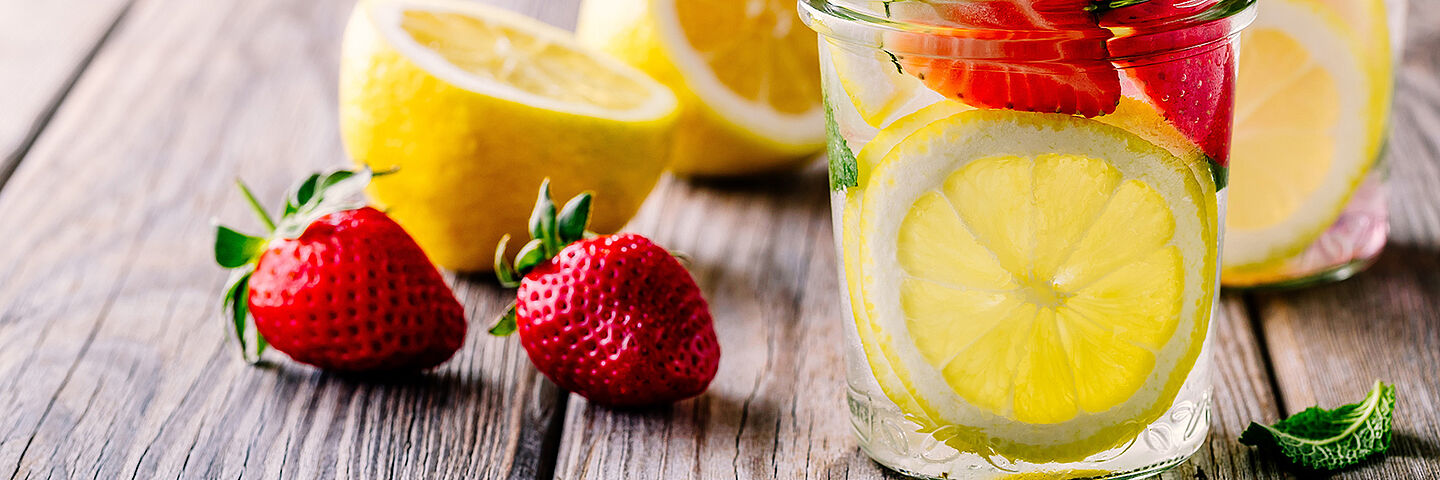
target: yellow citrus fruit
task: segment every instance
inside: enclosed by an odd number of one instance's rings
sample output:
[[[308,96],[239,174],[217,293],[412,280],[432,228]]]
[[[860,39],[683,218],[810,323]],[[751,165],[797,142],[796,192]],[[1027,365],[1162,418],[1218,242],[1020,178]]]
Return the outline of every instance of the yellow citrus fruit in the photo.
[[[595,193],[591,230],[613,232],[629,220],[656,183],[665,166],[677,113],[677,102],[669,90],[630,66],[578,46],[567,32],[512,13],[467,2],[443,0],[375,1],[358,3],[347,28],[343,45],[340,81],[340,123],[345,145],[356,162],[378,170],[396,169],[396,173],[375,179],[368,193],[415,238],[437,264],[451,269],[481,271],[492,268],[495,245],[504,233],[523,238],[536,191],[542,179],[549,177],[558,199],[587,190]]]
[[[1251,285],[1283,262],[1301,252],[1333,224],[1377,158],[1389,102],[1389,48],[1367,46],[1341,16],[1311,0],[1267,0],[1258,4],[1258,19],[1242,34],[1226,230],[1223,281],[1228,285]]]
[[[1060,115],[977,110],[958,113],[915,130],[888,151],[863,187],[847,193],[842,250],[858,332],[882,390],[926,432],[960,450],[1034,462],[1077,460],[1122,444],[1168,409],[1198,356],[1207,330],[1215,288],[1216,224],[1205,204],[1214,203],[1210,176],[1187,164],[1204,158],[1183,159],[1141,137],[1098,121]]]
[[[635,65],[673,89],[682,104],[672,167],[677,174],[692,176],[731,176],[752,174],[800,166],[824,146],[824,122],[819,79],[816,35],[800,22],[794,0],[589,0],[582,4],[577,30],[580,40]]]

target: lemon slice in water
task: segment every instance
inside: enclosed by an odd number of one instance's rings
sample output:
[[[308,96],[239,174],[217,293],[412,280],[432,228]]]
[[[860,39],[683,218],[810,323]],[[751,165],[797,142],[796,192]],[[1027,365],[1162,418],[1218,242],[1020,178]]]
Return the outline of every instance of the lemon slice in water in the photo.
[[[845,246],[847,274],[862,340],[882,388],[923,429],[957,449],[1034,462],[1077,460],[1124,443],[1168,408],[1199,355],[1214,298],[1215,231],[1202,182],[1192,165],[1142,138],[1101,122],[1060,115],[970,110],[930,123],[907,135],[886,154],[858,195],[860,207],[847,206],[843,228],[859,236],[856,247]]]

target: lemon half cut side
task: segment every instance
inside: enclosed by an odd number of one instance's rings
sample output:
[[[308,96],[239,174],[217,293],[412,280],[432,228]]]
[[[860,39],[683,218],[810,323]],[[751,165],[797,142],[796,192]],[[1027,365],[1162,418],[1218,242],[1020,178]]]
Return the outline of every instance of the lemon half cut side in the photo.
[[[825,131],[816,34],[800,21],[794,0],[588,0],[582,3],[576,31],[581,42],[595,47],[640,68],[674,90],[680,100],[681,110],[672,169],[683,176],[728,176],[749,175],[801,166],[824,147]]]
[[[630,66],[579,45],[567,32],[509,11],[457,0],[367,0],[356,4],[343,42],[339,86],[340,128],[346,148],[357,164],[397,172],[376,179],[367,191],[417,241],[435,263],[453,270],[484,271],[492,269],[495,247],[504,233],[523,239],[535,189],[548,177],[555,195],[562,199],[588,190],[595,193],[590,229],[609,234],[624,225],[651,191],[667,164],[679,104],[669,89]]]

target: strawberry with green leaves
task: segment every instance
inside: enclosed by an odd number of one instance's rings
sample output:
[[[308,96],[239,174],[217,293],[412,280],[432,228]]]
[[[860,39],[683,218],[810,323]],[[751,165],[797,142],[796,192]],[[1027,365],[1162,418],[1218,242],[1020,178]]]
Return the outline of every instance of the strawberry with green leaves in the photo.
[[[506,237],[497,249],[496,272],[503,286],[518,287],[516,302],[490,331],[494,335],[517,333],[533,364],[551,381],[596,403],[614,406],[638,406],[664,404],[695,396],[707,389],[718,368],[720,351],[708,306],[690,274],[673,256],[641,235],[625,233],[598,237],[585,231],[592,196],[585,192],[569,201],[557,215],[546,181],[530,220],[531,239],[518,253],[513,268],[504,258]]]
[[[420,370],[440,365],[461,347],[467,327],[463,309],[435,267],[407,232],[382,212],[354,200],[373,177],[368,169],[355,172],[343,170],[309,177],[292,193],[279,220],[274,222],[244,184],[238,185],[269,230],[264,237],[245,235],[222,225],[216,228],[215,259],[222,267],[236,269],[224,296],[224,310],[246,359],[256,361],[267,347],[273,347],[297,361],[329,370],[355,372]],[[252,342],[247,328],[252,319],[255,329]]]

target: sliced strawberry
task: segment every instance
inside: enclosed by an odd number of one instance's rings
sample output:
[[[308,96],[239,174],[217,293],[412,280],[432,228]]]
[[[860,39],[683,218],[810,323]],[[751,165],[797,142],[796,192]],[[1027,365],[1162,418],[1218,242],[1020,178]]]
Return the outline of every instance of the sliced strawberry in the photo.
[[[934,16],[944,20],[944,26],[955,28],[942,34],[898,32],[886,35],[886,47],[894,52],[902,70],[918,77],[930,88],[944,95],[977,107],[1096,116],[1112,112],[1122,94],[1118,73],[1109,62],[1105,42],[1111,35],[1086,8],[1091,6],[1091,0],[965,0],[928,2]]]
[[[1167,120],[1221,166],[1228,165],[1234,102],[1233,93],[1235,87],[1234,58],[1236,54],[1233,42],[1224,41],[1229,29],[1228,22],[1188,23],[1180,20],[1202,12],[1216,4],[1218,0],[1150,0],[1143,3],[1111,10],[1101,15],[1101,26],[1130,28],[1134,33],[1111,39],[1108,46],[1111,54],[1120,59],[1115,63],[1123,68]]]

